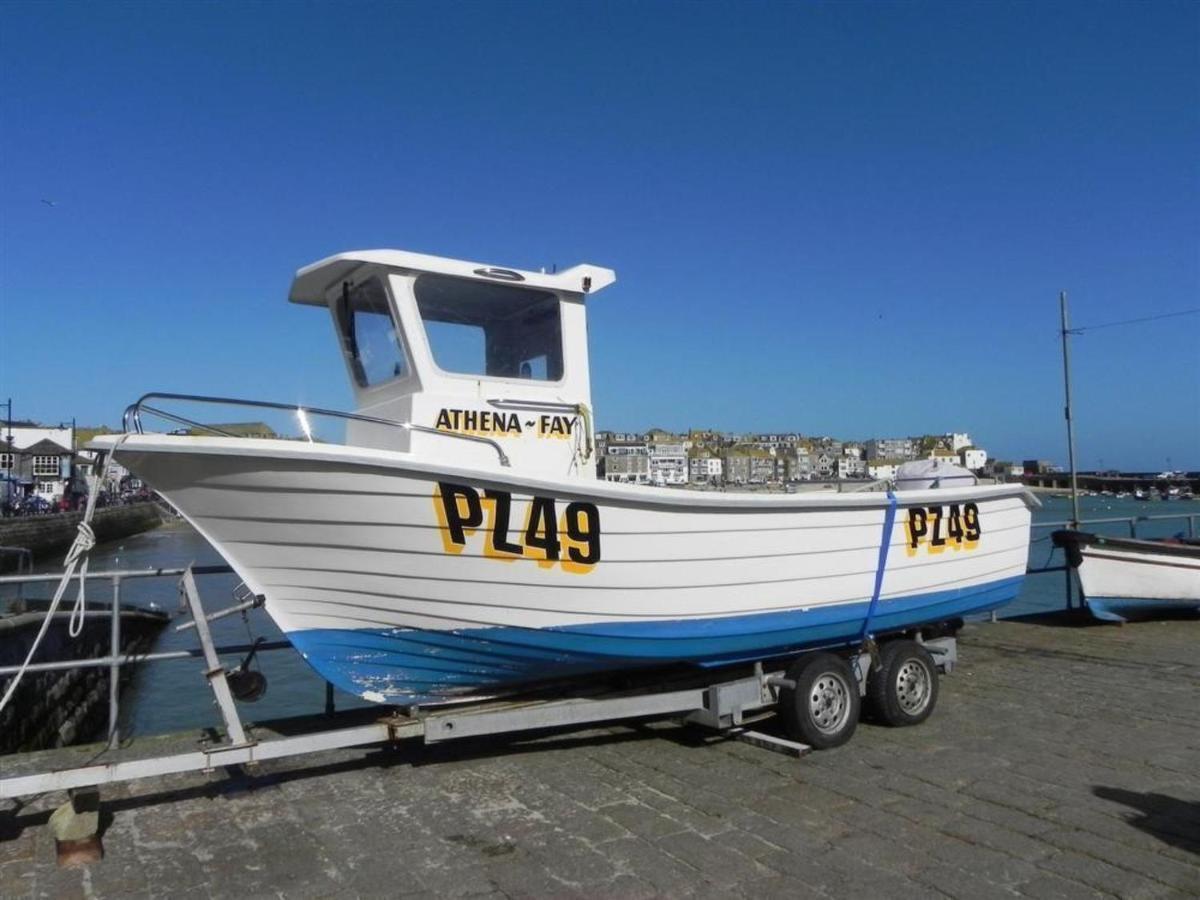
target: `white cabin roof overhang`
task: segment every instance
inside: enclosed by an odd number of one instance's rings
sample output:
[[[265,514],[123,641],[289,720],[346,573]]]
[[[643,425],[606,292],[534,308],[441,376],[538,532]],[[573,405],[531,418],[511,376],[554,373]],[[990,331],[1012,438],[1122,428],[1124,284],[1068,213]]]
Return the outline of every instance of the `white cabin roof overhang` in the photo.
[[[376,265],[399,271],[435,273],[490,283],[506,283],[570,294],[585,295],[597,292],[615,281],[615,274],[612,270],[587,264],[577,265],[557,273],[533,272],[398,250],[364,250],[347,252],[328,257],[297,270],[289,295],[291,303],[326,306],[329,289],[348,277],[363,265]]]

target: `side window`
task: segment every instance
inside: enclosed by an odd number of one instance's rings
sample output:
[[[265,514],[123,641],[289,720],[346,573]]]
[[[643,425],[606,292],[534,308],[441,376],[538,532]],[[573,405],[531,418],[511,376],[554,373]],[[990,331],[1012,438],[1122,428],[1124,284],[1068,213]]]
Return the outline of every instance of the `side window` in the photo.
[[[406,376],[409,371],[407,361],[399,331],[393,318],[385,289],[379,279],[370,279],[357,285],[344,284],[338,304],[337,317],[341,334],[343,350],[358,386],[367,387]]]

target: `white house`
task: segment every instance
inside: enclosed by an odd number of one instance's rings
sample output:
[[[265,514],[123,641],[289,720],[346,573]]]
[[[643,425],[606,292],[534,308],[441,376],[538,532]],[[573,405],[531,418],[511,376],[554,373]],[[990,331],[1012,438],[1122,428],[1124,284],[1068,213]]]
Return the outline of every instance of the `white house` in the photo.
[[[4,485],[5,499],[35,495],[53,503],[60,500],[69,488],[72,477],[72,461],[75,438],[73,426],[52,428],[28,424],[0,426],[0,478]]]
[[[651,483],[661,485],[682,485],[688,482],[689,468],[687,453],[682,443],[663,443],[657,442],[649,445],[649,477]]]
[[[867,462],[867,472],[870,478],[877,480],[894,481],[897,476],[900,464],[904,461],[891,459],[874,459]]]
[[[843,479],[862,478],[866,473],[866,469],[864,461],[856,456],[843,455],[836,458],[836,478]]]
[[[963,467],[973,472],[977,472],[981,470],[986,466],[988,457],[987,452],[983,449],[972,447],[964,447],[959,452],[959,456]]]
[[[950,449],[956,454],[961,450],[972,445],[969,433],[946,433],[944,437],[946,438],[950,445]]]

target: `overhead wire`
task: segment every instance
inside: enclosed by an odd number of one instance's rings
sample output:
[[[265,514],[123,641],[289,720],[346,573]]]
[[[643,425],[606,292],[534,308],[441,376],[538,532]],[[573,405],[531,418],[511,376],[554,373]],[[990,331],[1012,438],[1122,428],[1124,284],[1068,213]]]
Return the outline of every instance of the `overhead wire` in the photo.
[[[1080,334],[1105,328],[1148,322],[1200,313],[1200,307],[1178,311],[1125,320],[1103,323],[1097,325],[1074,327],[1069,329],[1072,334]]]

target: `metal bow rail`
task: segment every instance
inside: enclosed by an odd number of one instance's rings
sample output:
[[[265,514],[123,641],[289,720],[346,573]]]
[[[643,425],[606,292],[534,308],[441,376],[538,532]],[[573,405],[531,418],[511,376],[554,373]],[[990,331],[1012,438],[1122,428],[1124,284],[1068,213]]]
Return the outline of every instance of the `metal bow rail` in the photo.
[[[296,416],[300,429],[311,444],[314,440],[308,417],[313,416],[360,422],[487,445],[495,451],[502,466],[510,467],[510,460],[498,442],[486,437],[443,430],[413,423],[402,422],[356,413],[270,401],[158,392],[153,392],[144,395],[127,407],[123,415],[123,428],[126,433],[144,434],[141,418],[143,412],[174,423],[224,437],[241,437],[218,427],[193,420],[148,404],[152,400],[161,400],[266,409],[288,412]]]

